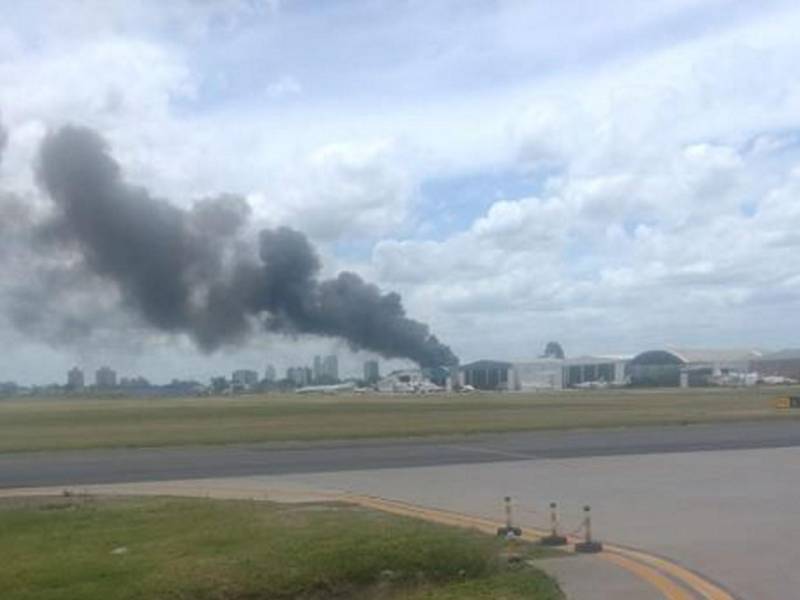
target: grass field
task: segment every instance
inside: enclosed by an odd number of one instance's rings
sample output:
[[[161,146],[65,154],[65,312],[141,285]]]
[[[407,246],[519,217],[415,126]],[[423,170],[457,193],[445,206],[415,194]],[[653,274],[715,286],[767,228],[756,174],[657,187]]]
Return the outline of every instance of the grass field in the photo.
[[[523,563],[513,566],[501,557],[507,543],[486,535],[342,505],[282,505],[259,502],[170,499],[69,497],[0,501],[0,597],[4,600],[253,600],[353,598],[359,599],[466,600],[492,598],[542,600],[563,599],[556,583],[539,571]],[[532,547],[518,546],[515,551],[534,558],[541,552]]]
[[[762,419],[788,419],[800,412],[773,408],[774,398],[789,393],[800,394],[800,388],[749,388],[741,389],[649,390],[610,390],[516,394],[492,394],[407,396],[395,395],[352,395],[318,396],[283,394],[253,396],[194,398],[88,398],[16,399],[0,401],[0,452],[66,449],[321,440],[461,434],[546,429],[692,423]]]

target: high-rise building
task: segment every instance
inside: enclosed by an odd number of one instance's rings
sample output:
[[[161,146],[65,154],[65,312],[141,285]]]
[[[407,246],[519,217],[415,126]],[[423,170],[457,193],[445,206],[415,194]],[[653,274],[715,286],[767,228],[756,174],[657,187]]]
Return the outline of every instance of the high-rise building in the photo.
[[[252,389],[256,387],[258,383],[258,374],[256,371],[247,369],[240,369],[232,372],[232,386],[247,389]]]
[[[95,372],[95,385],[99,388],[112,388],[117,386],[117,375],[115,371],[107,366],[103,366]]]
[[[311,369],[304,367],[290,367],[287,371],[287,378],[299,387],[307,386],[310,382],[312,375]]]
[[[265,370],[264,379],[269,382],[274,382],[276,379],[276,371],[275,367],[271,364],[267,364]]]
[[[76,366],[68,372],[67,377],[67,384],[68,388],[75,390],[83,389],[85,384],[84,375],[83,371]]]
[[[331,382],[335,382],[339,380],[338,359],[337,355],[327,355],[322,362],[322,377]]]
[[[368,384],[373,384],[378,382],[380,378],[380,373],[379,364],[377,360],[369,360],[364,362],[364,381]]]
[[[319,355],[315,355],[313,361],[313,381],[316,383],[320,383],[324,375],[323,366],[323,360]]]

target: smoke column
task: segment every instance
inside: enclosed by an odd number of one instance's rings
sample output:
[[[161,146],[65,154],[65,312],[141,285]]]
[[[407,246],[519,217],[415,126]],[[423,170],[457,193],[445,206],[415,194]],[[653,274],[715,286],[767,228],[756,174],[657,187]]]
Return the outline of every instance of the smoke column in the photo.
[[[246,201],[233,195],[203,200],[185,211],[125,181],[103,138],[90,129],[66,126],[45,139],[39,152],[38,179],[55,203],[57,216],[50,227],[64,243],[76,246],[90,271],[117,284],[127,305],[160,331],[187,333],[207,352],[242,340],[252,332],[254,322],[269,331],[288,334],[310,334],[343,338],[355,349],[369,349],[387,357],[406,357],[425,367],[457,363],[452,351],[431,335],[427,326],[406,316],[399,294],[382,292],[353,273],[345,272],[330,280],[319,280],[320,259],[303,233],[287,227],[260,231],[258,256],[242,256],[242,229],[250,215]]]

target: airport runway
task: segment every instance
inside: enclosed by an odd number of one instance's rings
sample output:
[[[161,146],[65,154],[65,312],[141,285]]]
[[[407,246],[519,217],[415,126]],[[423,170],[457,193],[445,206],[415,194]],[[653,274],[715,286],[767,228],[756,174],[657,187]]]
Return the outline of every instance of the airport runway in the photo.
[[[50,453],[15,453],[0,455],[0,488],[185,479],[213,477],[231,477],[387,469],[550,459],[695,452],[704,451],[779,448],[800,446],[800,421],[768,422],[569,431],[555,431],[466,436],[457,438],[354,441],[310,444],[287,444],[94,450]]]

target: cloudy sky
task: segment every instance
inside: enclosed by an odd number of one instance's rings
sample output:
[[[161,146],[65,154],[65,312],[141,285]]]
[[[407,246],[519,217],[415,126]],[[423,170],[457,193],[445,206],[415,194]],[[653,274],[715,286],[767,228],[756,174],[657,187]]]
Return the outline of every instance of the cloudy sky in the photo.
[[[521,359],[536,357],[549,339],[558,339],[569,353],[631,353],[657,345],[798,347],[800,292],[800,10],[795,2],[712,0],[637,1],[387,1],[223,0],[30,2],[3,7],[0,22],[0,120],[9,134],[0,168],[0,190],[46,210],[48,201],[36,184],[35,159],[45,133],[66,123],[89,125],[107,138],[128,179],[183,207],[202,197],[228,192],[246,196],[258,225],[288,224],[305,232],[318,247],[328,274],[347,268],[403,296],[409,315],[424,321],[466,361],[478,358]],[[135,324],[104,322],[82,342],[58,343],[0,319],[0,378],[28,383],[63,379],[68,366],[110,363],[124,374],[144,374],[159,382],[173,376],[202,378],[240,365],[261,369],[269,361],[283,368],[318,351],[337,351],[353,372],[367,354],[350,355],[339,341],[256,336],[247,346],[205,355],[180,336],[166,336]],[[6,263],[0,293],[32,273]],[[7,236],[15,224],[6,213],[0,232]]]

